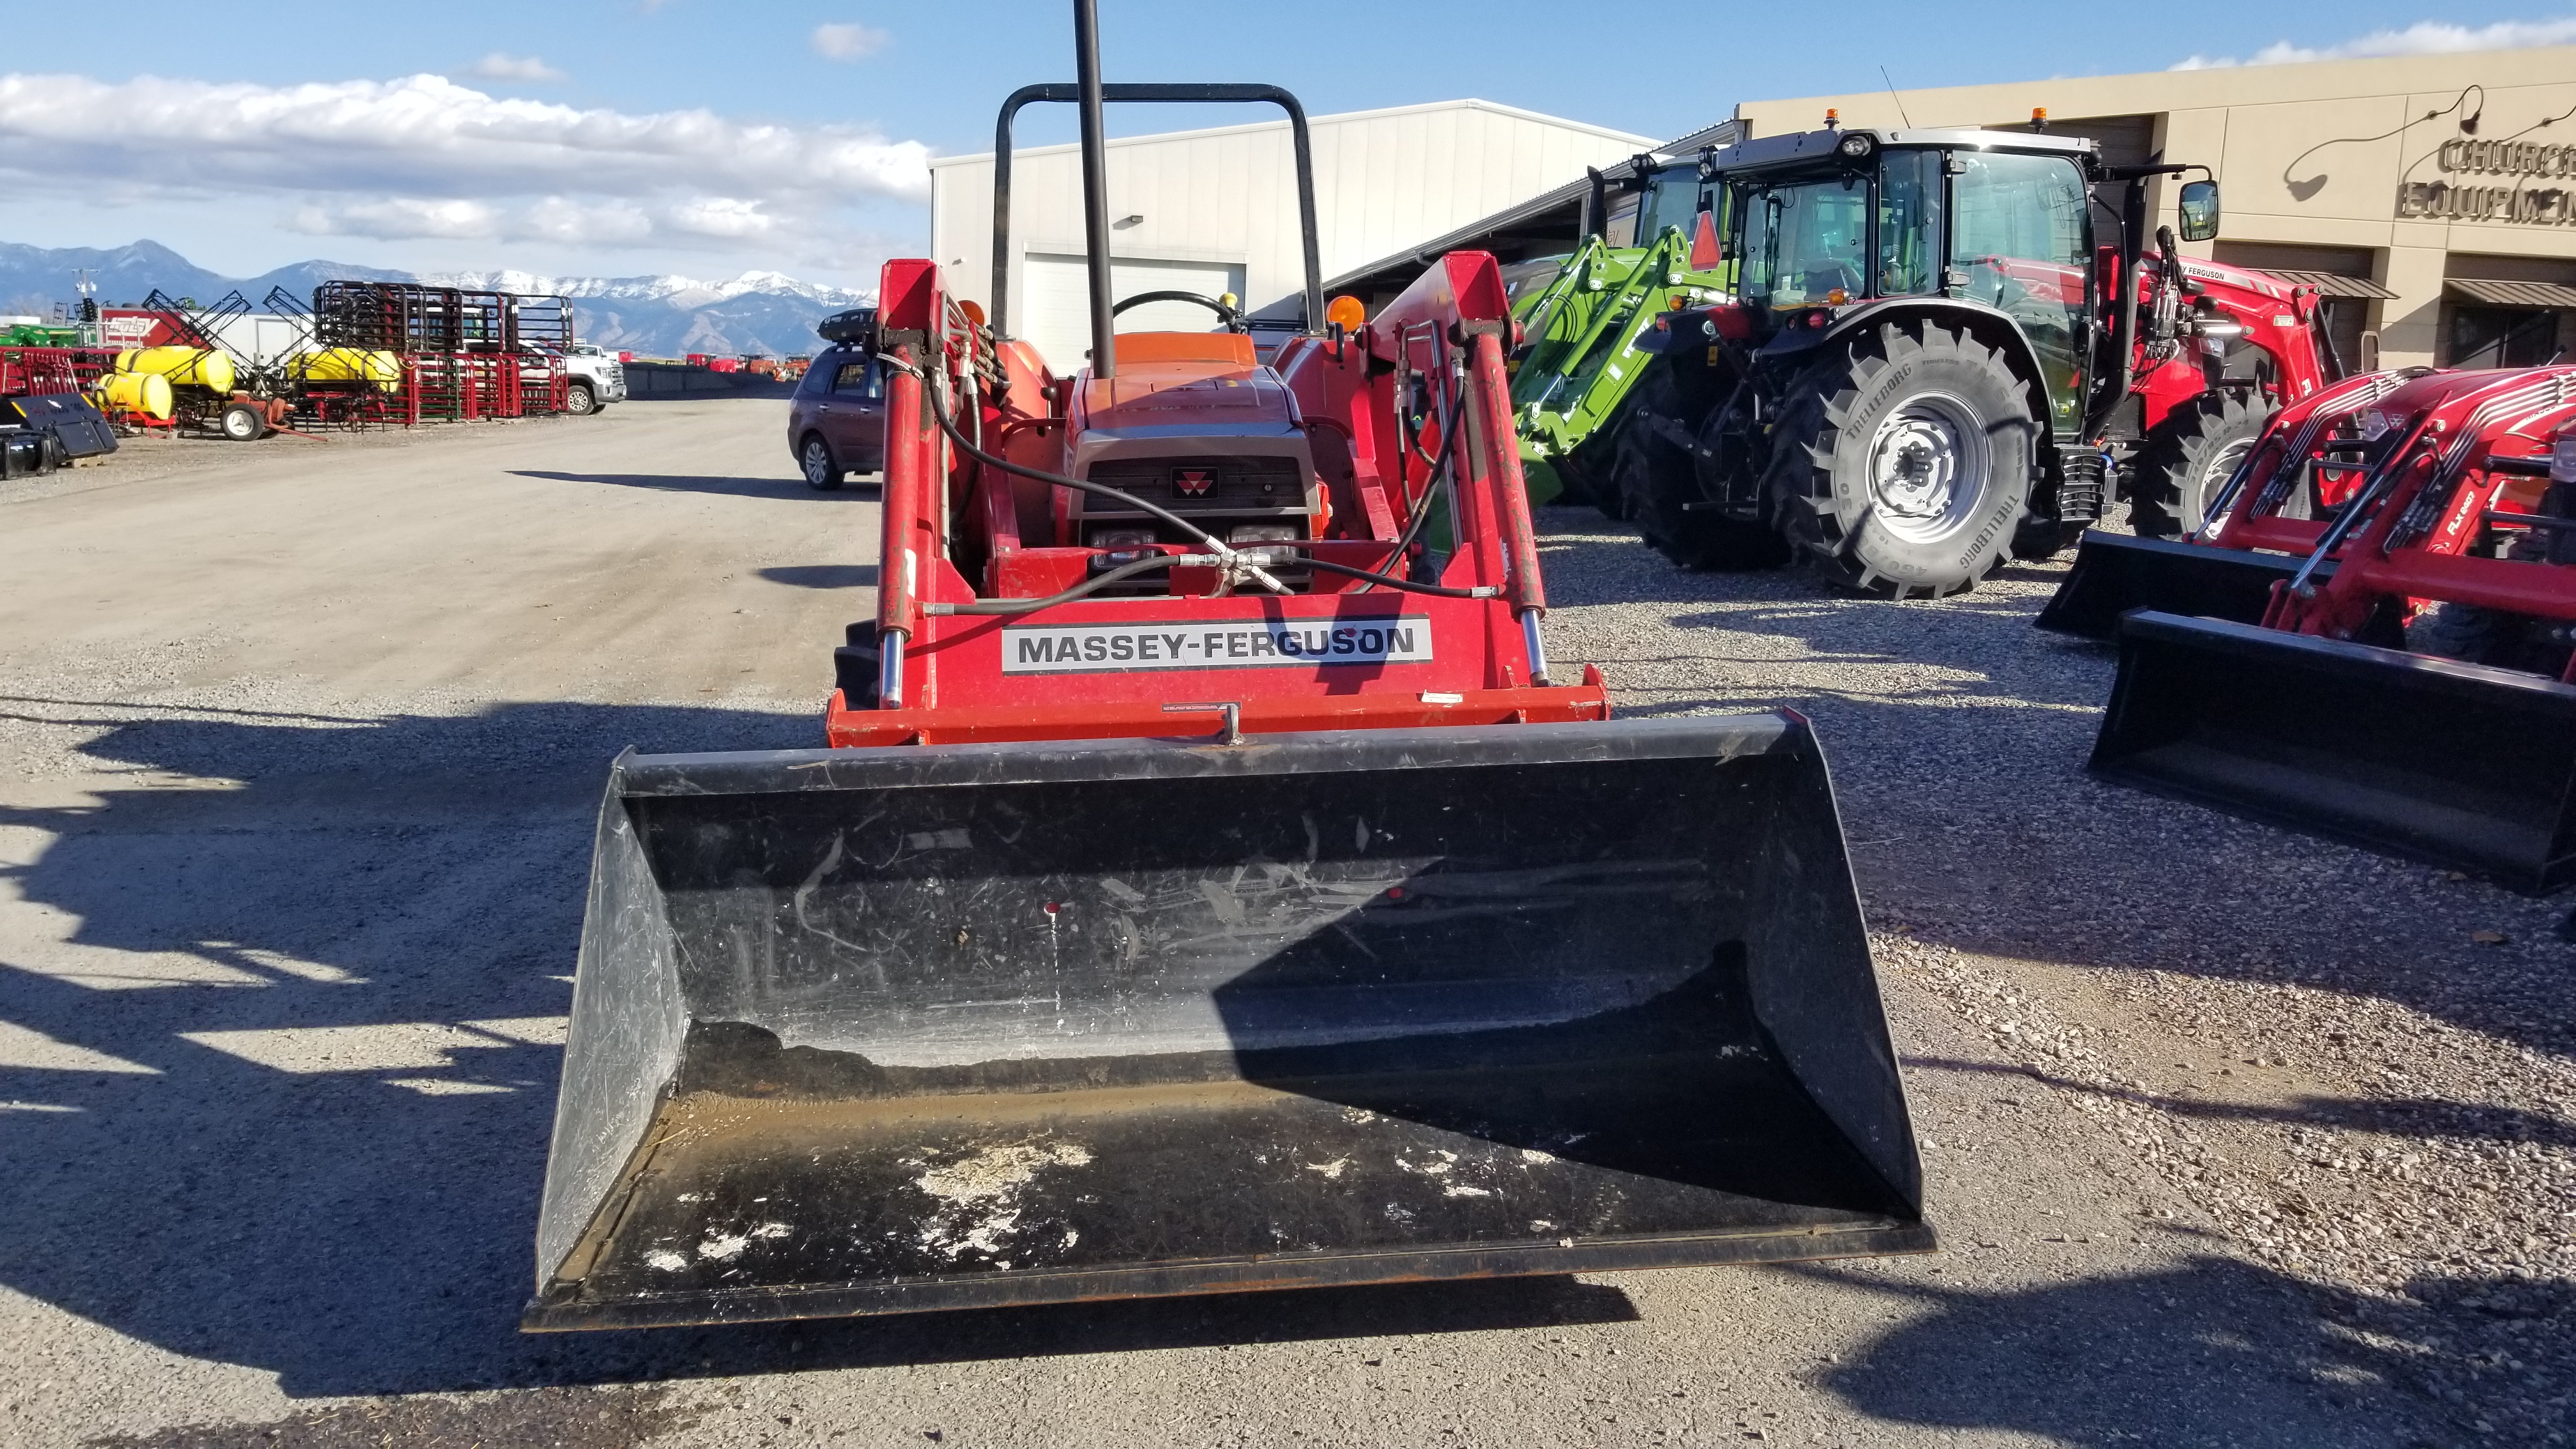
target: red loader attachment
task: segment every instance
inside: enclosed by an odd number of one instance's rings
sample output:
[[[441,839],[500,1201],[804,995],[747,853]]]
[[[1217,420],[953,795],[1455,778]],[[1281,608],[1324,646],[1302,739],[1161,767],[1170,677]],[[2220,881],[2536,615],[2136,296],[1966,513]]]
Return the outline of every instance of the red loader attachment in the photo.
[[[1822,755],[1795,715],[1612,722],[1598,672],[1553,684],[1503,368],[1511,321],[1494,259],[1459,253],[1370,320],[1351,304],[1261,352],[1218,298],[1218,332],[1116,334],[1099,266],[1091,365],[1064,379],[1010,332],[1002,282],[987,326],[924,261],[886,267],[880,328],[892,366],[879,615],[842,650],[825,751],[621,759],[604,803],[527,1328],[637,1326],[1925,1250],[1914,1148]],[[1100,100],[1268,100],[1295,105],[1268,87],[1101,87]],[[1009,110],[1085,86],[1026,90]]]
[[[2083,537],[2075,564],[2034,623],[2040,629],[2106,643],[2116,638],[2119,617],[2135,608],[2257,624],[2269,607],[2273,586],[2300,572],[2322,538],[2323,520],[2357,486],[2378,438],[2370,434],[2372,410],[2388,395],[2425,374],[2421,371],[2372,373],[2343,380],[2279,411],[2211,502],[2207,520],[2183,539],[2154,539],[2090,529]],[[2373,620],[2372,642],[2401,643],[2396,620]],[[2457,381],[2489,374],[2443,374]],[[2318,573],[2331,576],[2331,560]]]
[[[2362,477],[2314,528],[2317,542],[2290,577],[2277,583],[2260,626],[2141,610],[2121,620],[2121,669],[2091,763],[2108,778],[2485,875],[2518,889],[2542,891],[2567,878],[2576,847],[2576,689],[2566,684],[2568,624],[2576,621],[2576,444],[2551,439],[2576,416],[2576,368],[2518,373],[2434,374],[2390,391],[2375,405],[2377,437]],[[2401,617],[2411,605],[2432,607],[2414,629],[2422,654],[2355,641],[2374,621]]]

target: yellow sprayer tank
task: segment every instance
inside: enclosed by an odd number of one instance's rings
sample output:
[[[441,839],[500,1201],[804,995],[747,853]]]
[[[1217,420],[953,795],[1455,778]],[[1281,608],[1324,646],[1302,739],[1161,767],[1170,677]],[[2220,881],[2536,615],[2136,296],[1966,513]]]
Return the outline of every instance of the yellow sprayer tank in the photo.
[[[192,386],[229,396],[237,382],[231,358],[219,351],[185,346],[167,345],[119,352],[114,369],[120,373],[158,374],[166,378],[172,387]]]
[[[169,378],[159,373],[119,371],[100,377],[98,389],[99,404],[102,411],[144,415],[165,422],[172,417],[174,400]]]
[[[299,353],[289,363],[290,375],[299,382],[359,382],[369,384],[384,392],[395,392],[401,385],[402,371],[400,358],[394,352],[345,347],[333,347]]]

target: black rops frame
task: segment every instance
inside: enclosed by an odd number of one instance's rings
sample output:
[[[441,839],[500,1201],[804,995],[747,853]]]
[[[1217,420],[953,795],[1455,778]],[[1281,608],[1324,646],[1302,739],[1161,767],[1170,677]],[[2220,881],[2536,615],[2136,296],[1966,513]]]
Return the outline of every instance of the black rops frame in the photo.
[[[1274,103],[1285,111],[1292,127],[1305,284],[1303,327],[1312,331],[1323,313],[1319,249],[1308,122],[1296,96],[1279,86],[1245,83],[1119,83],[1100,86],[1101,99],[1111,102]],[[998,336],[1010,337],[1007,319],[1013,121],[1020,109],[1033,102],[1080,103],[1082,88],[1078,84],[1050,83],[1022,87],[1005,100],[997,121],[990,323]],[[1089,246],[1089,283],[1097,333],[1110,301],[1110,261],[1106,246],[1096,241]],[[1105,214],[1106,196],[1086,196],[1086,208]],[[1085,173],[1105,175],[1105,162],[1089,157]],[[1111,355],[1095,335],[1095,362]],[[1097,134],[1085,136],[1085,147],[1093,145]]]

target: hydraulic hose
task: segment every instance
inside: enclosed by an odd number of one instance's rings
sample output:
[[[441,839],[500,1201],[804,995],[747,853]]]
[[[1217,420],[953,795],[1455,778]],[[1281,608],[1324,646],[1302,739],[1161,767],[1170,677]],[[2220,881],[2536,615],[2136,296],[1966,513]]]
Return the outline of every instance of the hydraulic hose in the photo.
[[[995,599],[966,604],[928,603],[922,608],[929,615],[1021,615],[1076,601],[1126,578],[1159,569],[1218,566],[1223,561],[1213,554],[1155,555],[1107,570],[1055,595],[1034,599]],[[1460,589],[1395,580],[1395,586],[1408,592],[1451,598],[1496,598],[1500,591],[1489,585]],[[1320,572],[1384,582],[1387,577],[1360,568],[1307,557],[1305,565]],[[1309,547],[1303,544],[1276,544],[1264,548]]]
[[[1439,456],[1432,460],[1421,497],[1406,528],[1395,543],[1390,556],[1400,557],[1413,546],[1431,515],[1431,503],[1435,488],[1452,463],[1460,425],[1466,411],[1463,394],[1453,404],[1444,430]],[[1388,575],[1368,574],[1362,576],[1374,582],[1385,582],[1398,587],[1411,586]],[[1364,585],[1354,593],[1366,593],[1368,585]]]
[[[1221,568],[1240,567],[1274,593],[1286,594],[1290,591],[1258,565],[1236,564],[1241,552],[1180,515],[1115,487],[1016,464],[983,450],[958,430],[940,399],[940,392],[923,370],[895,356],[880,353],[879,361],[916,378],[936,423],[959,449],[979,462],[1003,472],[1112,499],[1170,523],[1214,549],[1214,557],[1196,561]],[[952,614],[1002,614],[1023,613],[1085,596],[1108,583],[1156,567],[1175,566],[1167,560],[1191,556],[1164,556],[1164,561],[1144,560],[1104,573],[1060,594],[1039,600],[989,600],[970,605],[925,606],[925,611]],[[1463,590],[1423,584],[1394,575],[1309,559],[1309,565],[1321,571],[1364,580],[1363,593],[1368,584],[1381,584],[1403,591],[1442,597],[1483,598],[1496,596],[1496,590],[1482,587]],[[1455,407],[1444,438],[1440,464],[1448,463],[1464,406]],[[1420,509],[1394,550],[1399,554],[1411,545],[1430,510]],[[1303,544],[1262,544],[1265,549]]]

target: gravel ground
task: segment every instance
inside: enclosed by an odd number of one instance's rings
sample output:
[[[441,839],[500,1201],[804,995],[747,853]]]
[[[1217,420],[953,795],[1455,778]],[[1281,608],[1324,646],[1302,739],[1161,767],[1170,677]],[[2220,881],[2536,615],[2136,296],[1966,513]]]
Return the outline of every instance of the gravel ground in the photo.
[[[2017,567],[1969,596],[1896,605],[1839,600],[1800,574],[1694,576],[1638,559],[1632,533],[1580,510],[1550,509],[1550,590],[1582,605],[1558,614],[1554,648],[1611,670],[1628,714],[1787,705],[1813,717],[1830,751],[1884,971],[1938,998],[2053,1097],[2090,1119],[2187,1198],[2226,1249],[2315,1293],[2320,1313],[2464,1431],[2514,1442],[2568,1443],[2576,1382],[2576,1033],[2565,1007],[2573,952],[2553,928],[2566,903],[2527,899],[2479,882],[2091,782],[2081,770],[2114,669],[2110,650],[2034,633],[2028,624],[2071,558]]]
[[[2576,1117],[2553,904],[2089,782],[2081,771],[2111,662],[2028,629],[2058,567],[2025,566],[1966,599],[1897,605],[1836,599],[1800,575],[1682,575],[1588,512],[1543,509],[1557,658],[1601,662],[1628,714],[1792,706],[1814,717],[1833,759],[1945,1247],[1923,1258],[1093,1305],[738,1329],[535,1338],[516,1335],[600,766],[617,749],[809,744],[829,643],[867,607],[873,502],[803,491],[775,438],[775,402],[631,404],[595,422],[387,435],[268,451],[182,444],[0,494],[0,1012],[0,1442],[38,1446],[1225,1444],[2433,1445],[2567,1442]]]

